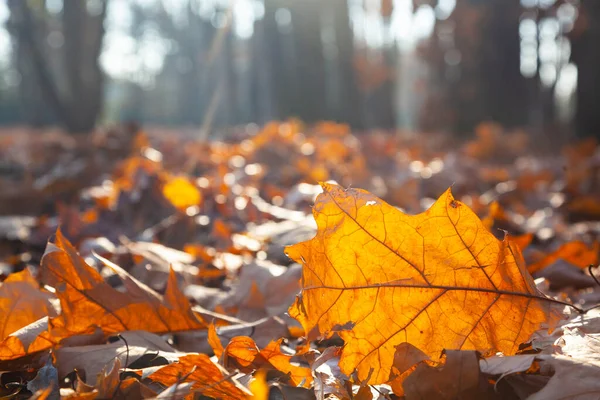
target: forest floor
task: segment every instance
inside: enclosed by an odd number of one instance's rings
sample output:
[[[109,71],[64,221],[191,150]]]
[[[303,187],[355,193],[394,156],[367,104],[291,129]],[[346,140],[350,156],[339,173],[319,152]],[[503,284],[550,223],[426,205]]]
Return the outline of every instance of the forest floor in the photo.
[[[600,282],[595,277],[600,247],[600,148],[594,140],[582,140],[543,155],[527,133],[506,131],[492,123],[479,126],[473,139],[461,142],[446,135],[375,132],[354,135],[347,126],[328,122],[310,126],[293,121],[236,129],[226,141],[197,141],[191,132],[179,134],[121,126],[78,138],[56,131],[13,130],[0,133],[0,372],[0,396],[46,399],[142,398],[371,399],[419,398],[596,399],[600,394],[600,309]]]

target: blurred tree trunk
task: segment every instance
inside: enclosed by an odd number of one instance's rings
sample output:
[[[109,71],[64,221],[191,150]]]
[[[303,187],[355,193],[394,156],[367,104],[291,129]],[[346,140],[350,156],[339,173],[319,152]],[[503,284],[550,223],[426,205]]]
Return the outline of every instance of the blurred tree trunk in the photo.
[[[306,0],[300,1],[294,0],[289,3],[291,15],[293,42],[295,53],[294,63],[297,85],[294,98],[294,107],[292,113],[307,122],[313,122],[327,118],[325,66],[321,33],[321,12],[322,2],[318,0]]]
[[[46,50],[43,44],[47,39],[49,33],[46,24],[47,12],[43,7],[23,0],[7,0],[11,13],[15,15],[14,29],[15,37],[19,42],[19,46],[26,48],[31,59],[31,66],[37,78],[41,93],[47,104],[66,128],[73,133],[83,133],[92,130],[101,111],[103,96],[103,76],[98,62],[104,34],[103,24],[108,0],[100,1],[89,7],[86,1],[65,1],[63,5],[61,25],[64,44],[54,51],[62,51],[62,62],[66,76],[60,76],[52,70],[52,54]]]
[[[294,49],[291,32],[291,20],[285,25],[282,20],[282,13],[289,12],[289,0],[265,0],[265,14],[263,19],[264,35],[264,47],[266,55],[266,63],[270,69],[271,95],[274,117],[281,120],[288,118],[293,114],[293,106],[295,99],[294,94],[297,89],[297,82],[293,72],[294,54]],[[279,22],[276,20],[279,16]]]
[[[268,42],[265,23],[265,18],[254,21],[254,34],[251,40],[251,52],[250,93],[251,121],[259,124],[263,124],[272,119],[280,118],[274,110],[275,106],[273,102],[273,69],[276,67],[270,63],[270,53],[271,49],[268,48]]]
[[[447,20],[437,21],[433,35],[421,50],[432,71],[432,94],[425,104],[425,112],[422,117],[427,129],[446,129],[463,134],[472,132],[479,123],[486,121],[494,121],[510,128],[527,124],[527,80],[520,74],[520,52],[519,21],[521,6],[517,0],[457,0],[455,9]]]
[[[337,106],[334,114],[339,121],[350,124],[353,128],[362,129],[364,126],[362,115],[360,94],[358,90],[356,73],[354,67],[354,39],[352,30],[350,26],[350,20],[347,0],[328,0],[327,4],[331,6],[331,13],[333,17],[333,25],[335,33],[336,59],[336,78],[339,81],[337,97]]]
[[[520,71],[520,50],[519,21],[522,10],[519,1],[501,0],[494,0],[489,3],[486,13],[483,31],[481,68],[483,85],[482,98],[486,102],[485,113],[482,117],[496,121],[507,127],[516,127],[525,125],[527,121],[527,83]]]
[[[594,0],[582,0],[578,19],[572,37],[572,58],[578,69],[576,99],[575,124],[577,133],[582,136],[593,135],[600,138],[600,50],[600,1]]]

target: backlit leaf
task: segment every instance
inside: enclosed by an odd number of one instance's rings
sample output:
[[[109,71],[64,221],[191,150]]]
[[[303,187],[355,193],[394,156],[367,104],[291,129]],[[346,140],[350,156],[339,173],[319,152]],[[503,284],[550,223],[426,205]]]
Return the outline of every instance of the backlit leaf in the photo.
[[[218,399],[243,399],[248,397],[248,393],[232,380],[226,377],[218,366],[211,361],[209,357],[204,354],[190,354],[180,358],[178,362],[170,364],[160,368],[148,376],[149,379],[167,386],[177,383],[193,382],[192,389],[202,395]]]
[[[51,334],[57,341],[73,335],[91,333],[98,327],[108,334],[121,332],[127,330],[144,330],[154,333],[165,333],[206,328],[206,324],[193,313],[186,297],[179,291],[175,274],[171,269],[165,295],[161,296],[136,280],[117,267],[113,266],[124,280],[127,292],[118,291],[106,283],[98,272],[87,264],[67,239],[57,230],[55,244],[51,245],[42,260],[42,271],[49,282],[57,288],[57,296],[61,301],[62,312],[60,316],[50,320]]]
[[[554,323],[558,314],[554,312],[552,301],[539,293],[525,268],[519,249],[507,240],[499,241],[484,226],[477,216],[464,204],[454,199],[449,190],[440,197],[429,210],[418,215],[406,215],[368,192],[357,189],[345,190],[337,185],[323,184],[324,193],[317,198],[313,211],[318,227],[317,235],[312,239],[287,248],[288,256],[303,264],[302,293],[288,312],[300,321],[309,337],[328,336],[337,331],[345,343],[340,363],[341,371],[349,375],[355,368],[361,381],[370,376],[369,383],[382,383],[394,378],[391,371],[396,346],[407,341],[436,361],[444,349],[477,350],[485,354],[501,351],[513,355],[535,330]]]

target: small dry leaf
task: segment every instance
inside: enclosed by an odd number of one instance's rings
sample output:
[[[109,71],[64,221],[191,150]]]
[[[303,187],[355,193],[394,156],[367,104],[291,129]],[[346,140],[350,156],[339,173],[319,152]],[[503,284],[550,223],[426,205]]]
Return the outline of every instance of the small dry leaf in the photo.
[[[185,211],[188,207],[201,205],[202,197],[200,190],[185,177],[179,176],[169,178],[163,187],[163,194],[168,201],[175,207],[180,210]]]
[[[485,393],[480,392],[479,387],[480,373],[477,355],[475,351],[447,351],[445,361],[442,365],[435,367],[430,366],[426,363],[422,363],[418,365],[413,373],[404,380],[403,385],[405,395],[407,400],[419,399],[444,399],[451,400],[456,399],[473,400],[482,398]]]
[[[223,355],[223,362],[226,368],[235,366],[241,370],[248,373],[258,369],[268,369],[280,371],[289,376],[292,383],[296,386],[301,385],[305,387],[310,387],[312,380],[311,372],[309,368],[293,365],[290,361],[292,357],[282,353],[280,348],[282,339],[276,341],[272,341],[268,346],[261,350],[259,350],[254,341],[248,337],[240,336],[232,339],[225,349]]]
[[[249,393],[233,380],[225,376],[219,367],[211,361],[209,357],[203,354],[190,354],[179,358],[178,362],[170,364],[160,368],[148,376],[149,379],[167,386],[173,385],[177,383],[193,383],[192,388],[195,392],[210,397],[218,399],[224,398],[239,399],[245,399]]]
[[[586,268],[590,265],[596,266],[598,263],[598,255],[600,251],[600,242],[595,242],[590,248],[586,243],[579,241],[572,241],[564,244],[556,250],[537,262],[528,266],[528,270],[532,274],[541,270],[554,263],[559,259],[566,261],[571,264],[580,268]]]

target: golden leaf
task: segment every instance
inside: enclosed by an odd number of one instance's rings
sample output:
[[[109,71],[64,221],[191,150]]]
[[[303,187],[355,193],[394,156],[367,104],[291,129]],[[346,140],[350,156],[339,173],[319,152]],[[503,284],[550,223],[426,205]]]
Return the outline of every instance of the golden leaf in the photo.
[[[200,205],[202,198],[200,190],[185,177],[180,176],[176,177],[172,177],[168,178],[162,189],[164,197],[169,200],[173,206],[180,210],[185,211],[188,207]]]
[[[322,184],[324,191],[317,199],[313,211],[318,227],[317,235],[312,239],[287,248],[289,257],[303,264],[302,292],[288,312],[303,325],[309,337],[329,336],[338,331],[345,343],[340,363],[341,372],[349,374],[357,370],[359,379],[375,383],[387,382],[394,377],[391,372],[396,346],[406,341],[436,361],[444,349],[476,350],[486,353],[501,351],[506,354],[514,354],[520,344],[528,340],[531,334],[545,324],[552,325],[557,320],[552,300],[545,297],[537,290],[531,277],[527,272],[518,248],[507,240],[498,241],[484,226],[477,216],[464,204],[454,199],[449,189],[426,212],[412,216],[404,214],[366,191],[355,189],[346,190],[336,185]]]

